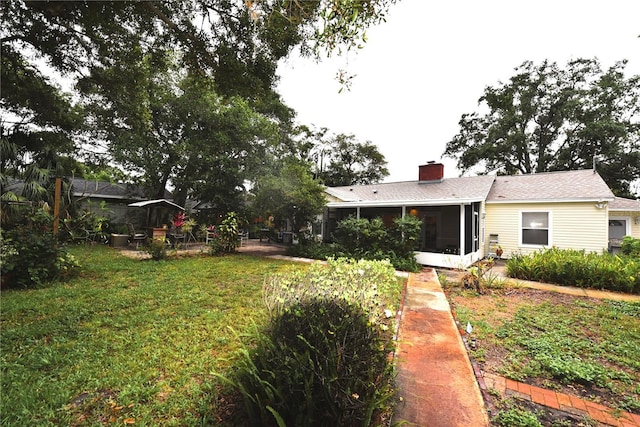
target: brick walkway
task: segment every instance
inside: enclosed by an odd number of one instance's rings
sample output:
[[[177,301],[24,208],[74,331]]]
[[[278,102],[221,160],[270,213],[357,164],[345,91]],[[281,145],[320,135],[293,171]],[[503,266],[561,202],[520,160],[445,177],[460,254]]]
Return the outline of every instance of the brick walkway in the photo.
[[[526,400],[558,410],[579,416],[588,416],[601,423],[609,426],[626,427],[640,427],[640,415],[617,411],[612,410],[602,405],[592,402],[580,399],[578,397],[517,382],[500,376],[485,372],[483,375],[484,385],[487,389],[492,389],[498,392],[503,396],[511,396]],[[483,388],[483,384],[479,385]]]
[[[394,425],[429,427],[487,427],[489,423],[488,414],[467,353],[452,316],[450,308],[434,269],[426,268],[419,273],[409,275],[398,334],[397,365],[398,372],[397,381],[401,403],[397,406],[393,419]]]

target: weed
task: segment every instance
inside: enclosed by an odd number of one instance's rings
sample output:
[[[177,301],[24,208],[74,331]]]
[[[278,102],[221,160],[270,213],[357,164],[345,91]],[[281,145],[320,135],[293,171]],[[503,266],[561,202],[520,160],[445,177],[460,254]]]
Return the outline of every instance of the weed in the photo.
[[[542,426],[535,413],[516,407],[501,411],[494,417],[492,421],[496,426],[511,427],[542,427]]]
[[[537,291],[514,294],[511,300],[508,291],[477,297],[466,291],[458,290],[450,294],[460,323],[471,322],[478,338],[479,348],[494,347],[507,353],[498,360],[489,360],[495,372],[520,382],[540,382],[547,388],[558,390],[567,386],[586,392],[601,390],[598,395],[608,396],[607,405],[637,413],[640,399],[640,361],[637,357],[640,333],[640,303],[634,302],[599,300],[566,296],[559,297]]]

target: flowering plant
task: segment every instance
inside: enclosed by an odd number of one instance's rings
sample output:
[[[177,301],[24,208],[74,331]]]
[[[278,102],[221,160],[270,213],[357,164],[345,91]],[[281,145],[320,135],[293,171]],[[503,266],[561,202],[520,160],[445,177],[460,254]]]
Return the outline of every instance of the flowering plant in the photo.
[[[174,216],[172,221],[173,225],[177,228],[181,227],[185,222],[187,218],[187,217],[184,212],[179,212],[174,215]]]

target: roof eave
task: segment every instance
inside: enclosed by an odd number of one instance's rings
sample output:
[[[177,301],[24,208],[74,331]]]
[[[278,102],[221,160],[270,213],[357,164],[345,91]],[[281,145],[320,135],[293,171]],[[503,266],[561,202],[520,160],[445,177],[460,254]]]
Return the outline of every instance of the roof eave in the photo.
[[[327,203],[326,207],[333,208],[346,208],[369,207],[391,207],[414,206],[431,206],[454,205],[468,204],[485,201],[481,198],[459,198],[457,199],[410,200],[375,201],[353,201],[333,202]]]
[[[608,197],[588,198],[569,198],[547,199],[521,199],[499,200],[487,200],[486,203],[489,204],[505,204],[528,203],[579,203],[596,202],[594,203],[603,202],[611,202],[615,198],[607,196]]]
[[[112,195],[98,194],[94,193],[78,192],[72,192],[72,196],[80,198],[91,198],[108,199],[131,200],[145,200],[145,198],[140,196],[130,196]]]

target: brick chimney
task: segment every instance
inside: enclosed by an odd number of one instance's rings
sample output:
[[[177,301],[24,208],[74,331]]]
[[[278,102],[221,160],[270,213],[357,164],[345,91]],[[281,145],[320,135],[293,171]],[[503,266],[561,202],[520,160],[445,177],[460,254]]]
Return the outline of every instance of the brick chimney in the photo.
[[[444,176],[444,166],[442,163],[438,163],[431,161],[426,164],[419,166],[419,182],[442,181]]]

